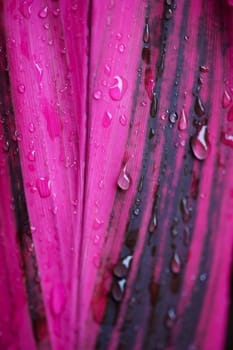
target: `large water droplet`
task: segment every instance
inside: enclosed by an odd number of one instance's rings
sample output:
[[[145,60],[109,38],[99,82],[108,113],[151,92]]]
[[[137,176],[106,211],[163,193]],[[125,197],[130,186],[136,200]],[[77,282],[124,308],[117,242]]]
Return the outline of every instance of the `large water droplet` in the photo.
[[[48,16],[48,6],[45,6],[45,7],[41,9],[38,15],[39,17],[44,19],[45,18]]]
[[[183,107],[180,115],[179,124],[178,126],[179,130],[183,131],[187,129],[188,123],[187,115],[186,114],[184,109]]]
[[[150,24],[146,23],[144,28],[143,39],[144,43],[149,43],[150,39],[150,32],[149,25]]]
[[[59,315],[64,309],[66,298],[64,285],[60,284],[52,288],[51,299],[50,306],[51,304],[51,309],[54,315]]]
[[[204,115],[205,113],[205,109],[202,101],[200,97],[201,96],[196,96],[194,108],[196,114],[200,117]]]
[[[223,94],[222,100],[222,104],[223,108],[225,108],[229,107],[230,103],[231,105],[232,99],[227,90],[225,90]]]
[[[175,252],[173,255],[171,262],[171,271],[175,274],[179,274],[181,270],[182,265],[180,257],[178,253],[179,252]]]
[[[231,122],[232,120],[233,122],[233,105],[229,110],[227,116],[227,120]]]
[[[112,99],[116,101],[117,101],[121,100],[125,93],[128,87],[128,84],[126,80],[122,77],[117,75],[118,76],[114,76],[114,83],[110,86],[109,90],[109,94]]]
[[[46,177],[41,177],[36,180],[36,186],[41,197],[44,198],[49,197],[51,193],[51,181]]]
[[[129,189],[131,182],[131,180],[128,174],[127,173],[126,165],[121,169],[120,174],[118,178],[117,184],[120,189],[124,191],[127,191]]]
[[[109,112],[105,112],[103,117],[102,124],[104,128],[106,128],[110,126],[112,119],[112,114]]]
[[[210,145],[209,144],[207,126],[205,125],[203,125],[191,139],[191,146],[194,156],[199,160],[204,160],[208,157],[210,149]]]

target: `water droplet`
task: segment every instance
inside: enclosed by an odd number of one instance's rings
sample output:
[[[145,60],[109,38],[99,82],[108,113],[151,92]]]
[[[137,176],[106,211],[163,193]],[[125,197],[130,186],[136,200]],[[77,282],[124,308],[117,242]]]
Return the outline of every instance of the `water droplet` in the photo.
[[[150,108],[150,113],[151,117],[155,117],[157,112],[158,102],[157,98],[155,93],[154,92]]]
[[[190,231],[188,227],[185,227],[183,233],[183,241],[184,245],[188,246],[190,244],[191,240],[191,235]]]
[[[165,319],[165,323],[166,327],[171,328],[172,328],[176,320],[176,314],[174,309],[172,308],[170,308],[167,312],[166,318]]]
[[[181,270],[182,265],[180,257],[178,253],[176,251],[173,255],[171,262],[171,271],[175,274],[179,274]]]
[[[169,114],[169,121],[173,124],[177,121],[178,117],[177,113],[175,112],[173,112]]]
[[[209,72],[209,68],[207,66],[201,65],[199,68],[200,72],[205,73]]]
[[[140,214],[140,209],[139,208],[135,208],[133,212],[134,215],[137,216]]]
[[[119,278],[123,278],[127,277],[128,271],[128,270],[125,265],[123,265],[122,261],[119,261],[115,266],[113,270],[113,274],[117,277]]]
[[[122,35],[119,31],[116,35],[116,39],[119,40],[121,40],[123,36]]]
[[[120,115],[119,120],[119,121],[122,126],[126,126],[127,124],[127,119],[125,115],[124,114]]]
[[[222,132],[221,135],[221,142],[224,144],[229,146],[233,148],[233,134],[227,133],[229,132]]]
[[[143,186],[144,176],[141,176],[138,186],[138,192],[142,192],[143,188]]]
[[[36,180],[36,186],[41,197],[44,198],[49,197],[51,193],[51,181],[46,177],[41,177]]]
[[[95,218],[92,225],[93,229],[96,230],[100,229],[103,224],[103,221],[98,218]]]
[[[121,54],[122,53],[125,51],[125,45],[124,44],[120,44],[119,46],[118,44],[118,50]]]
[[[114,83],[110,86],[109,90],[109,94],[112,99],[113,100],[117,101],[121,100],[125,93],[128,87],[128,85],[127,80],[120,76],[114,76]]]
[[[104,68],[104,71],[106,75],[110,75],[111,71],[111,67],[110,66],[106,64]]]
[[[29,123],[29,130],[32,134],[35,130],[35,127],[33,123],[31,123],[33,122]]]
[[[153,98],[153,94],[154,84],[155,86],[154,82],[152,70],[151,68],[147,68],[145,71],[145,77],[144,82],[146,91],[150,100],[154,99]]]
[[[124,191],[127,191],[129,189],[131,182],[131,180],[128,174],[127,173],[126,165],[121,169],[120,174],[118,178],[117,184],[120,189]]]
[[[25,85],[21,84],[19,84],[17,88],[17,89],[19,93],[24,94],[25,90]]]
[[[183,131],[187,129],[188,123],[187,115],[186,114],[184,109],[183,107],[180,115],[179,124],[178,126],[179,130]]]
[[[145,63],[148,64],[150,63],[151,56],[151,52],[149,47],[144,47],[142,50],[142,58]]]
[[[152,139],[154,137],[155,133],[155,132],[154,128],[150,128],[149,135],[149,139]]]
[[[112,114],[109,112],[105,112],[103,117],[102,124],[104,128],[108,128],[110,126],[112,119]]]
[[[200,282],[205,282],[207,280],[208,274],[206,273],[202,273],[199,278]]]
[[[53,287],[51,294],[51,299],[50,306],[51,304],[51,309],[54,315],[58,315],[61,314],[64,309],[65,304],[66,300],[65,288],[64,287],[62,284],[56,285],[58,286]]]
[[[165,15],[165,19],[168,20],[172,18],[173,14],[172,8],[171,10],[170,8],[166,10]]]
[[[48,16],[48,6],[45,6],[45,7],[41,9],[38,15],[39,17],[44,19],[45,18]]]
[[[208,157],[210,149],[209,144],[207,126],[205,125],[203,125],[191,139],[191,146],[194,156],[199,160],[204,160]]]
[[[28,155],[28,160],[31,161],[35,161],[35,150],[33,150],[29,152]]]
[[[58,17],[60,13],[60,8],[57,8],[53,10],[53,13],[54,17]]]
[[[122,261],[122,263],[128,270],[130,266],[132,261],[133,257],[132,255],[130,255],[126,256]]]
[[[100,100],[102,96],[102,92],[100,90],[96,90],[98,91],[95,91],[93,96],[95,100]]]
[[[229,121],[233,121],[233,105],[229,110],[227,116],[227,120]]]
[[[153,233],[154,232],[156,228],[158,223],[156,209],[153,209],[152,211],[152,215],[150,220],[149,229],[148,229],[150,233]]]
[[[126,280],[124,279],[122,279],[118,281],[114,281],[111,292],[112,292],[112,296],[113,298],[116,302],[120,302],[122,300],[124,293],[125,286],[126,284]]]
[[[200,96],[196,96],[194,108],[196,114],[200,117],[204,115],[205,113],[205,109],[201,99]]]
[[[150,39],[150,32],[149,25],[150,24],[146,23],[144,28],[143,39],[144,43],[149,43]]]
[[[223,94],[222,101],[222,107],[225,108],[229,107],[230,103],[231,105],[232,99],[227,90],[225,90]],[[232,117],[233,119],[233,116]]]

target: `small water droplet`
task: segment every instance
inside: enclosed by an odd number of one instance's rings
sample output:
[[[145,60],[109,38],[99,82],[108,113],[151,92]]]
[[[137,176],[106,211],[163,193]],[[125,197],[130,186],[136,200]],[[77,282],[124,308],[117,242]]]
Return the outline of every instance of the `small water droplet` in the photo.
[[[142,192],[143,188],[143,186],[144,176],[141,176],[138,186],[138,192]]]
[[[180,208],[182,216],[183,221],[186,223],[190,220],[191,214],[189,206],[188,198],[184,197],[183,197],[180,202]]]
[[[233,105],[229,110],[227,116],[227,120],[231,122],[232,120],[233,122]]]
[[[207,66],[201,65],[199,68],[200,72],[205,73],[209,72],[209,68]]]
[[[153,94],[154,84],[155,86],[153,76],[152,70],[149,66],[149,68],[146,68],[145,73],[145,77],[144,82],[146,91],[150,100],[154,99],[153,98]]]
[[[210,145],[209,144],[207,126],[205,125],[203,125],[191,139],[191,148],[195,157],[199,160],[204,160],[208,157],[210,149]]]
[[[174,309],[172,308],[170,308],[167,312],[167,314],[165,320],[165,324],[167,328],[171,328],[173,327],[176,320],[176,314]]]
[[[117,302],[120,302],[122,300],[124,293],[126,282],[126,280],[125,279],[121,279],[121,280],[113,282],[112,290],[111,291],[113,299]]]
[[[149,139],[152,139],[154,137],[155,133],[155,132],[154,128],[150,128],[149,135]]]
[[[168,20],[172,18],[173,14],[172,8],[171,10],[170,8],[166,10],[165,15],[165,19]]]
[[[122,53],[125,51],[125,45],[124,44],[120,44],[119,46],[118,44],[118,50],[121,54]]]
[[[124,114],[120,115],[119,120],[119,121],[122,126],[126,126],[127,124],[127,119],[125,115]]]
[[[28,155],[28,160],[31,161],[35,161],[35,150],[33,150],[29,152]]]
[[[118,101],[122,99],[128,87],[128,84],[126,80],[122,77],[117,75],[118,76],[114,76],[114,83],[110,86],[109,90],[109,94],[112,99],[113,100]]]
[[[144,28],[143,39],[144,43],[147,43],[145,44],[149,43],[150,39],[150,32],[149,25],[150,24],[146,23]]]
[[[18,92],[22,94],[24,94],[25,90],[25,85],[23,84],[19,84],[17,88]]]
[[[229,146],[233,148],[233,134],[231,134],[227,132],[224,132],[224,130],[221,134],[221,142],[224,144]]]
[[[105,74],[109,76],[111,72],[111,68],[107,63],[104,68],[104,70]]]
[[[41,197],[44,198],[49,197],[51,193],[51,181],[46,177],[41,177],[36,180],[36,186]]]
[[[151,117],[155,117],[157,112],[158,102],[156,94],[154,93],[153,95],[151,104],[150,109],[150,113]]]
[[[227,90],[225,90],[223,94],[222,101],[222,107],[225,108],[229,107],[230,103],[231,105],[232,99]],[[232,117],[233,119],[233,116]]]
[[[152,212],[151,218],[150,220],[149,229],[148,229],[150,233],[153,233],[155,230],[157,226],[158,222],[157,218],[157,214],[156,209],[153,209]]]
[[[133,212],[134,215],[137,216],[140,214],[140,209],[139,208],[135,208]]]
[[[29,123],[29,130],[32,134],[35,130],[35,127],[33,123],[31,123],[33,122]]]
[[[60,8],[57,8],[53,10],[53,13],[54,17],[58,17],[60,13]]]
[[[169,121],[173,124],[175,124],[178,118],[178,116],[176,112],[173,112],[169,114]]]
[[[66,300],[65,288],[64,287],[62,284],[60,284],[54,287],[53,288],[51,294],[51,309],[54,315],[58,315],[61,314],[64,309],[65,304]]]
[[[103,221],[98,218],[95,218],[92,225],[93,229],[96,230],[100,229],[103,224]]]
[[[179,252],[175,252],[173,255],[171,262],[171,271],[175,274],[179,274],[181,270],[182,265],[180,257],[178,253]]]
[[[93,96],[95,100],[100,100],[102,96],[102,92],[100,90],[96,90],[98,91],[95,91]]]
[[[104,128],[108,128],[110,126],[112,119],[112,114],[109,112],[105,112],[103,117],[102,124]]]
[[[119,40],[121,40],[123,36],[122,33],[118,32],[116,35],[116,39]]]
[[[184,109],[183,107],[180,115],[179,124],[178,126],[179,130],[184,131],[187,129],[188,123],[187,115],[186,114]]]
[[[48,16],[48,6],[45,6],[45,7],[41,9],[38,15],[39,17],[44,19],[45,18]]]
[[[196,114],[200,117],[204,115],[205,113],[205,108],[201,99],[200,96],[196,96],[194,108]]]
[[[129,189],[131,182],[131,180],[128,174],[127,173],[126,165],[121,169],[120,174],[118,178],[117,184],[120,189],[124,191],[127,191]]]

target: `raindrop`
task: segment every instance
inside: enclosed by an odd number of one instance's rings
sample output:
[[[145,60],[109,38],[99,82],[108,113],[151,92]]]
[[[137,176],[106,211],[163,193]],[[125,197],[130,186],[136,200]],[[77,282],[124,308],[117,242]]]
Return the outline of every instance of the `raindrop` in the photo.
[[[95,91],[93,96],[95,100],[100,100],[102,96],[102,92],[100,90],[96,90],[98,91]]]
[[[112,294],[113,299],[117,302],[120,302],[122,300],[124,292],[126,281],[125,279],[122,279],[118,281],[114,281],[111,292]]]
[[[103,220],[102,222],[99,218],[95,218],[95,220],[93,222],[92,226],[94,230],[96,230],[100,229],[100,228],[103,224]]]
[[[149,25],[150,24],[146,23],[144,28],[143,39],[144,43],[149,43],[150,39],[150,32]]]
[[[117,75],[118,76],[114,76],[114,83],[110,86],[109,90],[109,94],[112,99],[113,100],[117,101],[121,100],[125,93],[128,87],[128,84],[126,80],[122,77]]]
[[[202,273],[199,278],[200,282],[205,282],[207,280],[208,274],[206,273]]]
[[[227,91],[226,89],[223,94],[222,101],[222,107],[225,108],[229,107],[230,103],[231,105],[232,99],[228,92]]]
[[[153,209],[151,218],[149,226],[149,232],[152,233],[154,232],[156,228],[158,223],[156,209]]]
[[[145,78],[144,80],[145,88],[147,92],[149,99],[151,99],[152,101],[153,95],[154,82],[152,70],[151,68],[146,68],[145,73]]]
[[[173,124],[175,124],[176,120],[177,122],[178,116],[176,112],[173,112],[169,114],[169,121]]]
[[[112,114],[109,112],[105,112],[103,117],[102,124],[104,128],[106,128],[110,126],[112,119]]]
[[[205,125],[203,125],[191,139],[191,148],[195,157],[199,160],[204,160],[208,157],[210,149],[209,144],[207,126]]]
[[[128,174],[127,173],[126,165],[121,169],[120,174],[118,178],[117,184],[120,189],[124,191],[127,191],[129,189],[131,182],[131,180]]]
[[[233,121],[233,105],[229,110],[227,116],[227,120],[229,121]]]
[[[168,20],[172,18],[173,14],[172,8],[171,10],[170,8],[166,10],[165,15],[165,19]]]
[[[181,270],[182,265],[180,257],[178,253],[176,251],[173,255],[171,262],[171,271],[175,274],[179,274]]]
[[[39,17],[44,19],[45,18],[48,16],[48,6],[45,6],[45,7],[41,9],[38,15]]]
[[[125,115],[124,114],[120,115],[119,120],[119,121],[122,126],[126,126],[127,122],[127,119]]]
[[[134,215],[137,216],[140,214],[140,209],[139,208],[135,208],[133,212]]]
[[[190,219],[190,213],[191,215],[188,201],[189,200],[185,197],[181,199],[180,203],[180,207],[182,215],[182,218],[185,223],[187,223]]]
[[[207,66],[201,65],[199,68],[200,72],[205,73],[209,72],[209,68]]]
[[[41,197],[44,198],[49,197],[51,193],[51,181],[46,177],[41,177],[36,180],[36,186]]]
[[[204,115],[205,113],[205,109],[201,99],[200,96],[196,96],[194,108],[196,114],[200,117]]]
[[[29,123],[29,130],[32,134],[35,130],[35,127],[33,123],[31,123],[33,122]]]
[[[113,274],[118,278],[123,278],[127,277],[128,271],[128,270],[124,264],[123,265],[122,261],[119,261],[115,266],[113,270]]]
[[[184,109],[183,107],[180,115],[179,123],[178,127],[180,131],[185,131],[187,129],[188,123],[187,115],[186,114]]]
[[[28,155],[28,160],[31,161],[35,161],[35,150],[33,150],[29,152]]]
[[[124,44],[120,44],[118,47],[118,51],[121,53],[123,53],[125,50],[125,45]]]
[[[172,308],[171,308],[167,311],[166,320],[165,318],[165,323],[166,327],[171,328],[172,328],[176,320],[176,314],[174,309]]]
[[[233,134],[230,134],[226,132],[222,132],[221,135],[221,142],[224,144],[229,146],[233,148]]]
[[[144,176],[141,176],[138,186],[138,192],[142,192],[143,188],[143,186]]]
[[[25,92],[25,85],[21,84],[19,84],[17,88],[18,92],[22,94]]]
[[[149,135],[149,139],[152,139],[154,137],[155,133],[155,132],[154,128],[150,128]]]
[[[151,117],[155,117],[157,112],[157,109],[158,101],[155,93],[153,93],[153,96],[150,108],[150,113]]]
[[[104,71],[106,75],[110,75],[111,71],[111,68],[107,63],[104,68]]]

